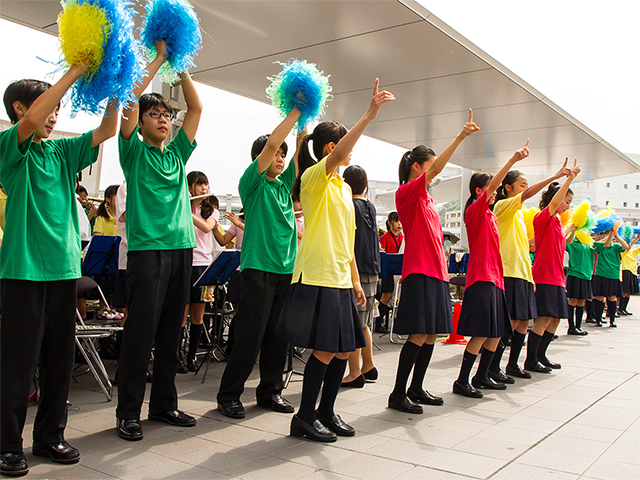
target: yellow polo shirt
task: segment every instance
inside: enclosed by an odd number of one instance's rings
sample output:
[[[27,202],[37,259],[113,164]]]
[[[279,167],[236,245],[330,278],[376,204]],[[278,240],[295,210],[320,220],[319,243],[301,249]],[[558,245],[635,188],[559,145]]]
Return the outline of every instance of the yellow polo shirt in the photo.
[[[523,202],[521,198],[522,194],[519,194],[513,197],[502,200],[496,203],[493,211],[496,217],[500,238],[500,250],[503,262],[504,276],[523,279],[533,284],[534,283],[532,273],[527,232],[522,209]]]
[[[636,275],[638,265],[636,258],[640,251],[640,247],[636,247],[622,253],[622,270],[627,270],[631,272]]]

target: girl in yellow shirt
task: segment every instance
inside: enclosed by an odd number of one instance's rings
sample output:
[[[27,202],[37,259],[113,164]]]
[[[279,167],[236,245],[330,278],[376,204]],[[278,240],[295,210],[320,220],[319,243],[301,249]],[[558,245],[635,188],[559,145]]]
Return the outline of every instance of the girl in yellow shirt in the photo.
[[[105,191],[105,199],[100,205],[97,212],[93,233],[95,235],[118,236],[117,224],[115,218],[115,201],[119,185],[110,185]]]

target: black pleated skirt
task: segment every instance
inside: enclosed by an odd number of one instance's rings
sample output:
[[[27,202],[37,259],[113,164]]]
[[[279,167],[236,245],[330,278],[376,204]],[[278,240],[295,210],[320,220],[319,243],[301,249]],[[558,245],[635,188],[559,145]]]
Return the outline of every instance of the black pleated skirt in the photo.
[[[511,320],[528,320],[537,318],[538,314],[537,311],[536,298],[533,284],[521,278],[509,277],[504,277],[505,287],[505,294]]]
[[[537,306],[537,312],[539,317],[548,317],[560,319],[568,318],[568,307],[567,296],[565,287],[555,285],[541,284],[537,284],[535,294]]]
[[[452,321],[452,312],[449,288],[449,283],[438,279],[421,274],[411,274],[403,280],[397,317],[394,322],[393,332],[400,335],[419,334],[448,334],[453,332]]]
[[[602,276],[594,275],[592,281],[593,296],[602,296],[606,297],[613,296],[622,297],[622,284],[619,279],[610,279]]]
[[[589,299],[593,298],[592,284],[591,280],[587,280],[583,279],[573,276],[566,276],[566,284],[567,298],[574,299]]]
[[[626,294],[630,294],[634,295],[639,293],[638,278],[635,274],[628,270],[623,270],[622,291]]]
[[[457,334],[465,336],[472,336],[494,338],[507,337],[512,335],[512,328],[508,311],[508,307],[504,291],[492,283],[484,281],[473,282],[470,287],[465,289],[463,302],[457,329]]]
[[[283,337],[286,341],[294,346],[335,353],[350,352],[366,345],[355,300],[352,289],[345,289],[322,287],[303,284],[299,282],[291,285],[274,332]]]

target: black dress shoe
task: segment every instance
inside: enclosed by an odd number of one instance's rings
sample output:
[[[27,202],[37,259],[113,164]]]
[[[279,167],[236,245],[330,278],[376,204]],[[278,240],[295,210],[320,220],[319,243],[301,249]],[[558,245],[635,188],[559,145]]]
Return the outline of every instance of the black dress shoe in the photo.
[[[583,335],[577,330],[579,329],[573,328],[569,328],[567,331],[567,335],[572,335],[576,336]]]
[[[562,365],[561,364],[550,361],[548,358],[544,357],[545,358],[540,358],[538,359],[541,364],[552,369],[561,369]]]
[[[589,333],[581,328],[576,328],[577,332],[578,330],[578,335],[585,336]]]
[[[187,427],[191,427],[195,426],[197,422],[195,418],[177,409],[163,412],[149,412],[148,419],[152,421],[163,422],[167,423],[174,426]]]
[[[610,322],[609,326],[612,327],[617,328],[617,324],[613,321],[610,321]]]
[[[540,373],[551,373],[552,369],[551,368],[546,366],[539,362],[534,363],[525,361],[525,369],[529,371]]]
[[[196,361],[194,360],[196,359],[188,359],[187,362],[187,370],[190,372],[195,372],[198,370],[198,366]]]
[[[310,440],[321,442],[335,442],[337,439],[337,435],[328,429],[317,419],[311,425],[302,420],[296,415],[294,415],[291,422],[290,431],[290,435],[296,437],[305,437]]]
[[[64,464],[71,464],[78,463],[80,459],[80,454],[78,450],[71,446],[65,441],[62,442],[43,445],[38,445],[34,444],[32,447],[32,452],[35,456],[48,457],[54,462]]]
[[[407,395],[413,402],[426,405],[439,406],[444,404],[444,401],[442,397],[435,396],[431,394],[426,390],[422,390],[418,392],[413,391],[409,388]]]
[[[388,407],[407,413],[416,414],[423,414],[423,407],[415,403],[410,399],[406,395],[403,399],[399,399],[392,394],[389,396],[388,403]]]
[[[594,319],[590,318],[586,318],[585,321],[585,323],[594,324],[597,322]]]
[[[30,471],[24,453],[4,453],[0,455],[0,474],[7,476],[14,476],[16,477],[25,475]]]
[[[364,375],[361,374],[360,376],[353,380],[349,382],[342,382],[341,385],[342,388],[363,388],[365,384],[365,379]]]
[[[280,395],[276,394],[272,394],[269,398],[265,399],[261,399],[257,401],[257,404],[262,407],[268,408],[276,412],[283,413],[292,413],[295,411],[294,406]]]
[[[495,390],[506,390],[506,384],[497,382],[489,378],[485,379],[480,379],[474,376],[472,379],[471,383],[473,387],[478,388],[488,389]]]
[[[596,327],[603,327],[602,321],[601,320],[597,320],[596,319],[594,327],[595,326]]]
[[[339,415],[335,414],[330,418],[324,416],[316,410],[315,413],[317,420],[323,425],[338,436],[355,436],[355,429],[351,426],[347,424],[341,419]]]
[[[117,432],[119,437],[126,440],[133,441],[141,440],[143,436],[141,424],[139,419],[130,420],[124,419],[117,419]]]
[[[245,412],[244,408],[242,404],[239,400],[231,400],[223,402],[218,402],[218,410],[224,415],[230,418],[234,418],[239,419],[245,417]]]
[[[367,373],[363,372],[363,375],[366,381],[371,382],[375,382],[378,378],[378,371],[375,366],[373,368],[366,372]]]
[[[522,369],[520,366],[516,365],[515,367],[508,365],[507,365],[505,370],[507,375],[514,377],[526,379],[530,379],[531,378],[531,374]]]
[[[471,398],[482,398],[483,396],[482,392],[481,392],[469,384],[464,385],[456,380],[453,385],[453,393],[465,396]]]
[[[487,374],[488,377],[498,383],[510,384],[514,384],[515,380],[500,370],[500,371],[496,373],[497,372],[488,371]]]
[[[623,310],[619,310],[618,309],[616,317],[617,316],[626,316],[629,314]]]
[[[177,372],[179,374],[187,374],[189,371],[182,361],[180,361],[179,364]]]

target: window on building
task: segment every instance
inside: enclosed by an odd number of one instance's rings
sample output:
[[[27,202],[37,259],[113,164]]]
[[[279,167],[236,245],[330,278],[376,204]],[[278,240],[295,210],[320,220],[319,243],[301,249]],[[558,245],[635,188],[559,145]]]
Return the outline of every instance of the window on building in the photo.
[[[628,184],[624,184],[624,189],[628,189]]]
[[[607,182],[606,184],[606,188],[610,188],[610,182]]]
[[[636,185],[636,190],[640,190],[640,185]]]
[[[627,202],[623,202],[623,207],[627,207]]]
[[[606,206],[609,206],[610,201],[609,203],[608,199],[605,203]]]
[[[640,203],[636,202],[635,204],[635,208],[639,208],[640,207]]]

